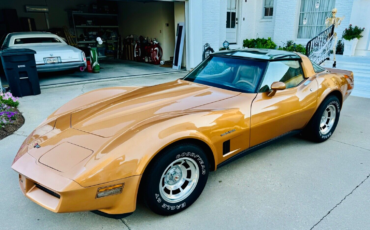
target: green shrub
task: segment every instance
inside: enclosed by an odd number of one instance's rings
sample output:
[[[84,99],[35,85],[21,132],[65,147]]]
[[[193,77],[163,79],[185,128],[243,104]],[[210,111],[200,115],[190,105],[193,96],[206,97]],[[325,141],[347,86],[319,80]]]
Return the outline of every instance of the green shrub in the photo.
[[[279,46],[278,50],[284,50],[294,52],[298,52],[304,54],[306,54],[306,49],[303,45],[294,43],[294,41],[290,40],[283,46],[284,47]]]
[[[272,41],[270,37],[267,39],[263,38],[251,39],[247,39],[243,40],[243,47],[252,48],[259,48],[274,49],[276,48],[276,44]]]
[[[359,39],[363,37],[361,34],[365,29],[366,28],[359,28],[358,26],[352,27],[352,24],[350,24],[349,28],[346,28],[343,33],[343,39],[348,40],[352,40],[356,38]]]
[[[0,93],[0,102],[1,102],[6,105],[11,107],[15,107],[15,108],[19,106],[18,98],[13,96],[10,92],[4,94]]]

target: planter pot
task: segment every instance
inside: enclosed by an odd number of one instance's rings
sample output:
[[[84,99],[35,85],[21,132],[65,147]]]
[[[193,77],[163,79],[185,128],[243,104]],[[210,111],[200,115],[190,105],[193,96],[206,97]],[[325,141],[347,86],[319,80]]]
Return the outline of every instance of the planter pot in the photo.
[[[344,50],[343,55],[346,56],[354,56],[354,55],[358,41],[358,40],[356,37],[355,39],[348,41],[349,40],[344,40]]]

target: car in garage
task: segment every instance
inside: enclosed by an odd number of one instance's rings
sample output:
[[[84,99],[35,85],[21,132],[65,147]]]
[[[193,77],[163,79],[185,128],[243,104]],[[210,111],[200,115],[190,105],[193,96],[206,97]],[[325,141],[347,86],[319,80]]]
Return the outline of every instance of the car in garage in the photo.
[[[96,211],[116,217],[135,212],[138,195],[153,212],[163,215],[175,214],[191,206],[203,192],[210,171],[214,171],[226,164],[281,138],[298,133],[315,142],[323,142],[330,138],[338,123],[342,106],[354,87],[354,77],[351,71],[324,68],[313,63],[304,55],[287,51],[256,49],[242,49],[213,53],[183,79],[148,87],[117,87],[98,89],[79,96],[61,107],[52,114],[26,138],[15,158],[12,167],[19,175],[19,184],[25,196],[48,210],[58,213],[84,211]]]
[[[39,72],[50,72],[77,69],[85,70],[86,66],[86,58],[85,53],[81,50],[72,46],[68,45],[63,39],[56,35],[51,33],[45,32],[17,32],[13,33],[9,33],[6,37],[0,49],[15,48],[24,48],[31,49],[36,51],[35,58],[37,70]]]

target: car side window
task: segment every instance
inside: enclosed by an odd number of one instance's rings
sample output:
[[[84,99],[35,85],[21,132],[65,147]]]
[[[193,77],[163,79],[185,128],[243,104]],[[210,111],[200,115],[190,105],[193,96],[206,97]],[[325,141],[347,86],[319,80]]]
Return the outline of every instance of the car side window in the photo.
[[[260,88],[259,92],[266,92],[270,91],[270,87],[273,82],[283,82],[286,84],[286,88],[291,88],[295,87],[301,83],[304,79],[303,71],[299,62],[297,61],[273,61],[269,63],[267,70]]]

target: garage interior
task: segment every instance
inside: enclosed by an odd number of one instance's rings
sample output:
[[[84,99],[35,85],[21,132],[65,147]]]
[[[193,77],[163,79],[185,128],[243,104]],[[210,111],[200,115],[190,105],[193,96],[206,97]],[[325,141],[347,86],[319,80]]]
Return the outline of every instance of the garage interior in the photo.
[[[31,31],[41,31],[54,33],[63,38],[67,43],[84,51],[88,58],[90,54],[89,47],[96,46],[99,57],[100,73],[92,73],[76,69],[68,71],[42,73],[38,74],[41,87],[46,86],[94,80],[155,74],[160,73],[168,73],[179,70],[172,69],[172,63],[175,47],[177,24],[185,21],[185,1],[174,1],[124,0],[118,1],[84,0],[17,0],[13,1],[0,1],[0,31],[1,45],[5,36],[10,32]],[[161,63],[152,64],[148,59],[135,57],[135,44],[139,41],[149,42],[155,39],[158,41],[163,51]],[[186,69],[186,55],[184,46],[182,55],[181,70]],[[35,6],[42,9],[47,7],[47,11],[31,12],[27,9]],[[96,37],[100,37],[104,40],[102,45],[96,44]],[[7,81],[2,70],[2,82],[6,87]]]

